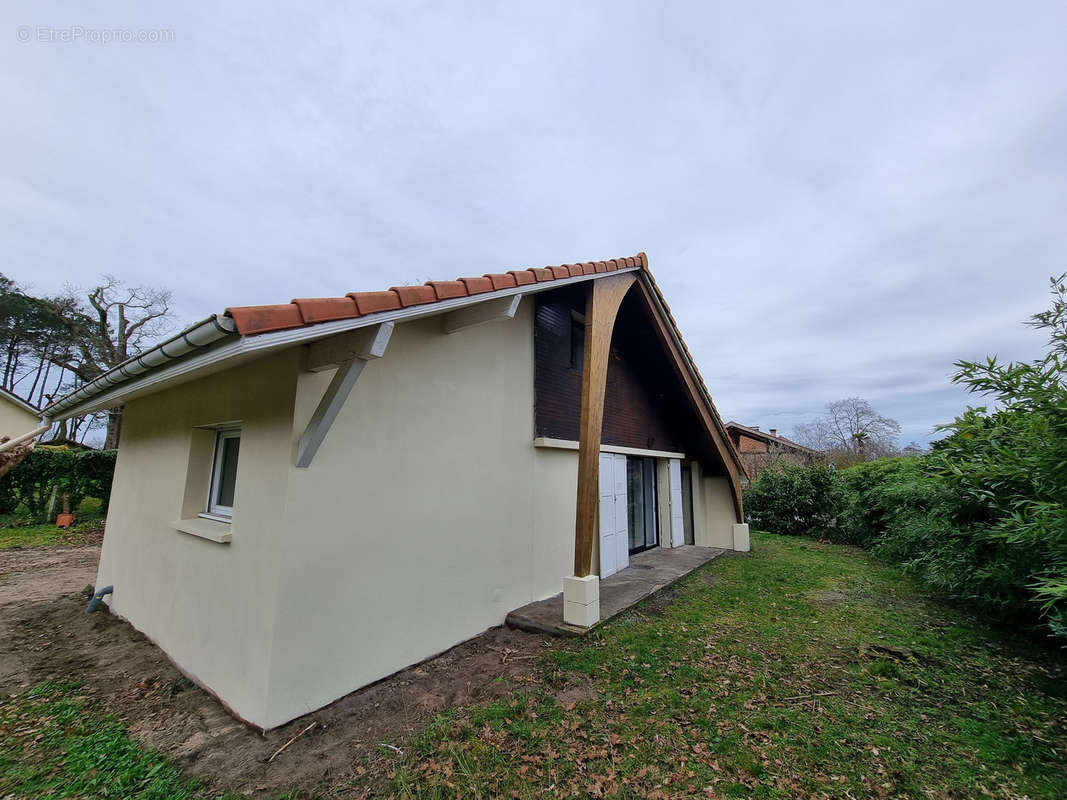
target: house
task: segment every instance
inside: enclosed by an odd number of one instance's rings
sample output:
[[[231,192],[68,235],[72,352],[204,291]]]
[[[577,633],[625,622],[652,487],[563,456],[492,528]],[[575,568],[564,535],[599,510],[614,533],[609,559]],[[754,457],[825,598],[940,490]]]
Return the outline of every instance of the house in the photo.
[[[263,729],[277,726],[503,622],[509,610],[562,592],[566,622],[588,628],[599,619],[599,581],[627,567],[629,555],[650,548],[714,547],[749,549],[740,496],[741,462],[642,255],[631,258],[523,270],[266,306],[228,308],[90,382],[44,410],[51,420],[123,404],[125,419],[96,586],[113,586],[109,608],[157,643],[186,674],[215,695],[237,716]]]
[[[14,439],[30,430],[38,427],[42,412],[35,407],[5,389],[0,388],[0,438]]]
[[[762,432],[758,426],[746,426],[730,420],[726,425],[732,443],[740,455],[749,475],[753,479],[762,471],[773,465],[784,463],[809,466],[817,462],[822,454],[778,434],[777,430],[772,428],[767,432]]]

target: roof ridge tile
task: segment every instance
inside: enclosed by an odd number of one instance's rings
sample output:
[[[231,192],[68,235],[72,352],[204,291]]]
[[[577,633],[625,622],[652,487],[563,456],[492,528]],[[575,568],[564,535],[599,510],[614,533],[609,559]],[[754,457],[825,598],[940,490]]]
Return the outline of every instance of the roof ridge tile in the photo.
[[[418,285],[416,286],[400,286],[390,287],[390,291],[395,292],[399,298],[403,307],[407,307],[435,302],[438,300],[434,287],[427,285]]]
[[[356,318],[369,314],[403,309],[409,307],[567,278],[596,275],[630,267],[648,268],[647,256],[642,252],[633,257],[512,270],[496,273],[486,273],[480,277],[461,277],[451,281],[428,281],[422,285],[392,287],[385,291],[368,291],[350,292],[341,297],[296,298],[287,304],[229,307],[225,313],[233,319],[239,335],[252,335],[307,326],[331,321]],[[652,283],[658,296],[664,299],[653,278]]]
[[[354,300],[361,315],[389,310],[396,310],[402,307],[399,296],[393,290],[383,291],[349,292],[346,296]]]
[[[494,290],[498,290],[508,288],[514,288],[518,285],[516,277],[509,273],[488,273],[483,276],[490,280]]]
[[[469,295],[473,295],[493,291],[494,287],[492,281],[486,277],[462,277],[457,279],[464,283]]]
[[[467,296],[467,287],[462,281],[456,280],[454,281],[428,281],[426,285],[430,286],[434,289],[437,300],[441,300]]]

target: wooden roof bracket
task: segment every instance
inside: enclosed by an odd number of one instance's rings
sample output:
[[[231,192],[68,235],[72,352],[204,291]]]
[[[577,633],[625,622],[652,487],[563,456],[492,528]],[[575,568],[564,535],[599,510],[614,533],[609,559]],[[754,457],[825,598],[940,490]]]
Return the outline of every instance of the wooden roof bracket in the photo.
[[[394,322],[385,322],[375,326],[360,329],[338,336],[316,342],[309,346],[307,368],[311,371],[321,371],[336,367],[336,372],[298,442],[295,466],[303,469],[309,466],[353,388],[367,362],[383,356],[394,329]]]
[[[448,313],[443,316],[444,330],[446,334],[454,334],[467,329],[494,321],[514,318],[523,295],[516,294],[509,297],[490,299],[484,302],[462,308]]]

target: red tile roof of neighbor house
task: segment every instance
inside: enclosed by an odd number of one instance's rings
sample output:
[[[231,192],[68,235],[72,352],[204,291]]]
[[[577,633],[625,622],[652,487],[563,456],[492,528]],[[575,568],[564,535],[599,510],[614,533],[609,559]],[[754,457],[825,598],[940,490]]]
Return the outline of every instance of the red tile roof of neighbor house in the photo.
[[[226,308],[226,314],[232,318],[240,335],[251,335],[303,327],[329,321],[354,318],[377,312],[394,310],[446,300],[584,275],[590,275],[637,267],[648,269],[648,259],[643,252],[633,257],[486,274],[480,277],[461,277],[451,281],[430,281],[420,286],[396,286],[384,291],[351,292],[342,297],[314,298],[296,298],[285,304],[236,307]]]
[[[758,427],[746,426],[734,421],[730,421],[726,423],[726,428],[752,438],[757,438],[766,442],[772,442],[784,445],[791,448],[800,450],[818,455],[819,451],[813,449],[796,442],[780,434],[761,431]]]

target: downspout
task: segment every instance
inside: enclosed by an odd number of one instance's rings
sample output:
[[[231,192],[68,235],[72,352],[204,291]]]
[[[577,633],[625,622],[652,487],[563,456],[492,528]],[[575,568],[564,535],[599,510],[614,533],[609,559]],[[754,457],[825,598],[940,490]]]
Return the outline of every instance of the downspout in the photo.
[[[23,434],[13,439],[0,443],[0,452],[4,452],[33,439],[49,430],[53,424],[46,416],[41,419],[42,425],[34,430]]]
[[[89,614],[93,613],[99,609],[103,602],[104,597],[113,593],[114,587],[110,585],[100,589],[95,592],[88,605],[85,613]]]

